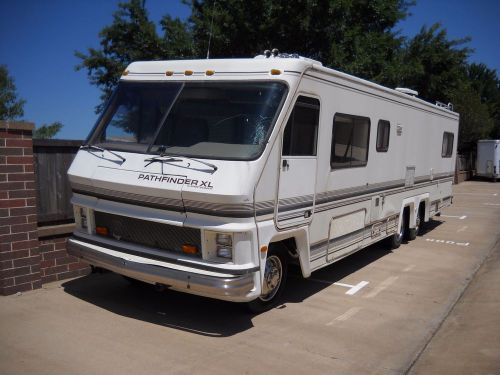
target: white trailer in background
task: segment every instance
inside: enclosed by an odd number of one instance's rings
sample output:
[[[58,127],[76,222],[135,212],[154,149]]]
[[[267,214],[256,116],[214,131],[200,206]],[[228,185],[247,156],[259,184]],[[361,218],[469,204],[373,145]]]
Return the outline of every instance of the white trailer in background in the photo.
[[[322,66],[320,62],[296,56],[280,55],[246,59],[136,62],[130,65],[124,73],[116,91],[69,170],[77,227],[69,243],[69,252],[94,265],[143,281],[194,294],[233,301],[248,302],[254,310],[263,310],[275,304],[284,289],[288,262],[298,262],[304,276],[387,237],[389,246],[398,247],[404,238],[414,239],[421,225],[452,202],[452,183],[455,164],[458,118],[451,107],[425,102],[409,89],[393,90]]]
[[[483,177],[490,178],[496,181],[500,176],[500,140],[479,140],[477,144],[477,152],[476,171],[476,175]]]

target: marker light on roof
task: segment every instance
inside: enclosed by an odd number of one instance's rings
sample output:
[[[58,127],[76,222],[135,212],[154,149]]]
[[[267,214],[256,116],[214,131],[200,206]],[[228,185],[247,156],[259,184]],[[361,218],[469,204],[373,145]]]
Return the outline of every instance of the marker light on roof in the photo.
[[[165,73],[166,76],[172,76],[174,72],[170,70],[167,70]]]
[[[185,73],[186,76],[189,76],[193,75],[193,71],[191,70],[186,70]]]
[[[129,72],[128,70],[124,70],[122,74],[122,76],[126,76],[130,73]]]
[[[271,69],[270,73],[272,74],[270,75],[279,75],[281,74],[281,70],[277,69]]]
[[[211,76],[214,75],[215,71],[213,70],[207,70],[206,73],[207,76]]]

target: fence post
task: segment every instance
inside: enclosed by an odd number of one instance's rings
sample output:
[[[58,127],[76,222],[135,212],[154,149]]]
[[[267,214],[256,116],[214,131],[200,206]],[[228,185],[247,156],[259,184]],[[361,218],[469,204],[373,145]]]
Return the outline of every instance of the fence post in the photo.
[[[37,215],[35,181],[35,176],[33,164],[32,138],[33,124],[26,122],[16,122],[0,121],[0,294],[5,295],[41,288],[40,259],[37,225]]]

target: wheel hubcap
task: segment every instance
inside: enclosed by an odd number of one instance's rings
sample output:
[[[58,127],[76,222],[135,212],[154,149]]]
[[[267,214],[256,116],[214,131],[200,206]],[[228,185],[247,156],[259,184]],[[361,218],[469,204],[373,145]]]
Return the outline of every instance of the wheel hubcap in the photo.
[[[282,277],[282,265],[280,259],[276,255],[272,255],[267,258],[266,262],[262,294],[260,299],[264,301],[268,301],[272,299],[276,294],[278,290],[281,283]]]

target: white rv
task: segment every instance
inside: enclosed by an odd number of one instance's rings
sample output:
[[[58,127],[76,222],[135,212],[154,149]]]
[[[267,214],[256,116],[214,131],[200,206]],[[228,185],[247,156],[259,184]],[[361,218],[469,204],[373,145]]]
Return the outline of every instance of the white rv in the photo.
[[[477,152],[476,171],[476,175],[483,177],[490,178],[496,181],[500,176],[500,140],[479,140],[477,144]]]
[[[408,89],[393,90],[322,66],[319,62],[291,54],[249,59],[135,62],[126,69],[113,96],[69,170],[77,228],[69,242],[69,252],[97,267],[105,268],[131,278],[189,293],[238,302],[248,302],[253,310],[263,310],[275,304],[284,288],[289,262],[298,262],[304,277],[373,243],[388,238],[388,246],[398,247],[404,238],[413,239],[422,224],[452,202],[452,183],[455,164],[458,117],[450,108],[425,102]]]

